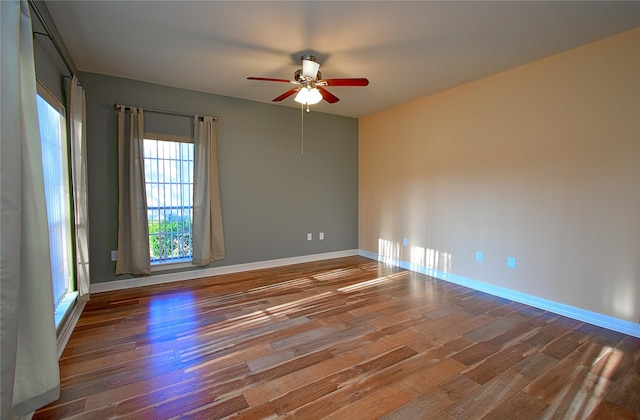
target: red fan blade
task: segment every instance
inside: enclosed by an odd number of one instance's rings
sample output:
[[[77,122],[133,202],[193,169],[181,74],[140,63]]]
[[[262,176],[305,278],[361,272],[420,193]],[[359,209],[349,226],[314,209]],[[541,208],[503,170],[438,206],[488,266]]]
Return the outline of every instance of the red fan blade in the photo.
[[[339,101],[340,99],[325,89],[321,87],[317,86],[317,88],[320,92],[324,100],[328,102],[329,103],[334,103]]]
[[[293,88],[274,99],[271,101],[278,102],[276,101],[281,101],[285,99],[295,93],[301,88],[299,87],[295,88]]]
[[[369,83],[368,79],[364,78],[339,78],[335,79],[325,79],[324,81],[327,86],[367,86]]]
[[[247,77],[248,80],[270,81],[281,82],[289,83],[292,81],[285,79],[270,78],[256,77]]]

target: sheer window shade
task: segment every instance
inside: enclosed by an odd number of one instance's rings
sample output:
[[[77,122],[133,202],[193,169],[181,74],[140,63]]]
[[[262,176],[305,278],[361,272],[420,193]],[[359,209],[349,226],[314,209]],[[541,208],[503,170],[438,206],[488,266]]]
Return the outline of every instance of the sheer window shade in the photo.
[[[71,215],[68,151],[65,112],[64,106],[38,81],[37,90],[38,94],[37,103],[39,127],[40,134],[47,214],[49,245],[52,273],[53,299],[56,310],[68,293],[74,291],[74,275],[72,250]]]

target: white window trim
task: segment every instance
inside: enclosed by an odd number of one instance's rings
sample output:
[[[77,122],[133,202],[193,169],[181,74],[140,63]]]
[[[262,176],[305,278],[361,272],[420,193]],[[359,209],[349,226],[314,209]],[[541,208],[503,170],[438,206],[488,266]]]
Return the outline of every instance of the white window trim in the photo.
[[[192,259],[187,261],[167,262],[151,262],[151,272],[159,272],[177,269],[188,268],[193,267]],[[166,141],[170,141],[182,143],[189,143],[193,144],[194,142],[192,137],[159,133],[145,132],[143,139]]]

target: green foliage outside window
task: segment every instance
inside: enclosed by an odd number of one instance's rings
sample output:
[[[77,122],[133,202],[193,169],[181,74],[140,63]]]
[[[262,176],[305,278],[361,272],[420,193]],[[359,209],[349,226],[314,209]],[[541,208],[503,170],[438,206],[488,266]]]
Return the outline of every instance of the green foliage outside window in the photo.
[[[149,221],[149,233],[151,261],[171,259],[187,258],[191,258],[192,254],[192,220],[188,217],[171,216],[164,220]]]

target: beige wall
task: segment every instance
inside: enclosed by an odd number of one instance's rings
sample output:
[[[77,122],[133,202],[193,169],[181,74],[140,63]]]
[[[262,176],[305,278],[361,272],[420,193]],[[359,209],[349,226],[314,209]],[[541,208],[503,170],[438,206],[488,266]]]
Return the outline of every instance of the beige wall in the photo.
[[[627,32],[359,119],[359,249],[387,255],[489,284],[636,323],[640,321],[640,28]],[[516,257],[516,268],[507,268],[507,257]],[[484,262],[475,261],[476,251],[483,251]],[[379,249],[380,239],[389,246]]]

